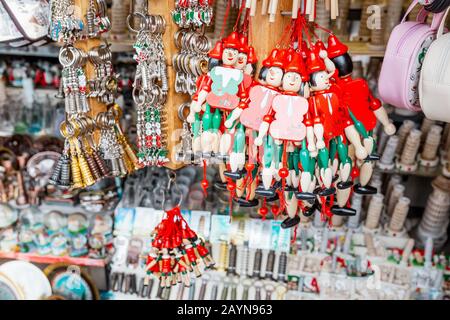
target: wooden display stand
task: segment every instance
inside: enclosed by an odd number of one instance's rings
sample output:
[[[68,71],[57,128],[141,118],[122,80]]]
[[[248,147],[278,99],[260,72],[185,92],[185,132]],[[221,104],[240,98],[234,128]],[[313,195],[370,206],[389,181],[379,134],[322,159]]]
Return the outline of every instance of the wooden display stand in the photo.
[[[178,116],[178,108],[182,103],[191,101],[189,94],[176,93],[173,85],[175,81],[175,71],[172,64],[172,57],[180,51],[175,47],[173,35],[178,30],[178,26],[172,22],[171,12],[175,6],[175,0],[148,0],[148,7],[149,13],[162,15],[166,22],[166,29],[163,37],[165,52],[167,58],[169,86],[168,98],[164,107],[166,118],[166,126],[164,129],[167,133],[167,148],[169,152],[168,157],[171,161],[165,165],[167,168],[175,170],[184,166],[184,164],[173,160],[175,159],[173,152],[176,145],[180,143],[179,134],[182,127],[182,123]],[[252,24],[250,39],[251,44],[255,49],[259,59],[258,68],[260,68],[263,59],[265,59],[273,48],[275,48],[285,29],[291,20],[291,16],[282,16],[280,12],[290,10],[293,2],[289,0],[279,0],[278,8],[276,18],[274,23],[269,23],[269,14],[261,15],[261,11],[262,1],[258,1],[256,15],[250,19]],[[90,112],[90,116],[94,118],[100,112],[106,111],[106,105],[100,102],[95,98],[89,98]],[[101,45],[101,38],[77,41],[75,46],[82,49],[87,52],[92,48]],[[74,4],[80,8],[82,18],[85,22],[85,16],[89,6],[89,0],[74,0]],[[95,70],[93,65],[88,61],[85,69],[87,78],[90,79],[95,77]]]
[[[171,160],[165,166],[170,169],[174,170],[184,167],[183,163],[174,161],[175,157],[174,153],[176,145],[180,143],[179,132],[182,127],[182,123],[178,116],[178,109],[181,104],[190,100],[190,96],[186,94],[176,93],[174,86],[176,73],[172,63],[172,57],[179,52],[175,46],[173,34],[178,30],[178,26],[173,23],[171,13],[175,6],[175,0],[148,0],[148,7],[149,13],[163,16],[166,22],[166,29],[163,38],[165,53],[167,60],[167,68],[169,87],[168,97],[163,110],[165,111],[167,127],[165,129],[167,133],[167,142],[166,147],[169,152],[167,157]]]
[[[90,109],[89,115],[94,119],[98,113],[106,111],[107,106],[103,103],[99,102],[97,98],[88,98]],[[76,42],[75,47],[79,48],[86,52],[102,44],[101,38],[95,38]],[[79,7],[81,10],[81,17],[86,24],[85,16],[89,8],[89,0],[74,0],[75,7]],[[88,60],[86,64],[85,71],[87,79],[91,79],[95,78],[95,68],[93,64]]]
[[[173,85],[175,81],[175,71],[172,64],[172,57],[180,51],[175,46],[173,35],[178,30],[178,26],[172,22],[171,12],[175,6],[175,0],[148,0],[148,6],[150,14],[158,14],[164,16],[166,23],[166,30],[163,37],[168,68],[169,88],[168,99],[165,106],[168,137],[167,138],[167,147],[169,151],[168,157],[171,161],[165,166],[170,169],[178,169],[184,166],[184,163],[173,162],[174,157],[173,153],[176,145],[180,143],[179,138],[179,132],[182,127],[182,123],[178,117],[178,108],[182,103],[191,101],[189,94],[176,93]],[[250,37],[251,44],[255,49],[257,53],[259,61],[258,68],[260,68],[262,60],[266,58],[270,52],[276,45],[284,31],[286,26],[291,20],[291,16],[282,16],[281,11],[291,10],[292,1],[288,0],[279,0],[278,11],[275,23],[269,23],[269,14],[261,15],[261,11],[262,1],[258,1],[256,15],[251,18],[252,27],[251,28],[252,33]],[[228,23],[235,23],[233,21]]]
[[[261,67],[263,59],[267,57],[273,48],[275,48],[278,42],[282,37],[287,25],[289,25],[291,21],[291,15],[281,15],[281,12],[291,11],[292,7],[292,0],[279,0],[278,3],[277,14],[275,18],[275,22],[269,23],[269,14],[261,15],[261,9],[263,1],[257,1],[257,7],[255,16],[251,18],[251,32],[250,41],[258,56],[258,69]]]

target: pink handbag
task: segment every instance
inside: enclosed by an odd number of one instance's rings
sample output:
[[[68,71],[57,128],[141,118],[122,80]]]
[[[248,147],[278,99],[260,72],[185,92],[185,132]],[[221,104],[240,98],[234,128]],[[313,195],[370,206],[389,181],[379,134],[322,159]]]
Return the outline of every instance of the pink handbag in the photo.
[[[417,17],[416,21],[405,21],[407,16],[418,2],[418,0],[414,0],[411,4],[403,17],[402,22],[393,29],[388,42],[384,60],[381,70],[378,86],[380,98],[385,102],[399,108],[407,109],[413,111],[421,111],[420,106],[418,88],[420,73],[424,57],[429,47],[436,37],[437,30],[444,16],[444,13],[434,14],[431,26],[425,23],[427,17],[429,12],[422,8]]]

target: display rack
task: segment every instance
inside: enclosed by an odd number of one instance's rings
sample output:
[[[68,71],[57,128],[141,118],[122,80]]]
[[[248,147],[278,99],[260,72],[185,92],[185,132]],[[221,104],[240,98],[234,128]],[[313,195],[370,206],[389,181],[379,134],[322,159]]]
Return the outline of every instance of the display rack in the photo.
[[[103,268],[109,263],[108,259],[93,259],[85,257],[56,256],[50,255],[40,255],[36,253],[5,252],[0,251],[0,259],[15,260],[21,260],[41,264],[67,263],[67,264],[83,266],[90,267],[94,267]]]
[[[93,48],[99,46],[101,43],[101,39],[97,38],[91,38],[86,40],[80,40],[75,42],[75,47],[79,48],[87,52]],[[98,113],[106,111],[106,104],[99,102],[95,97],[88,97],[89,101],[90,109],[89,115],[94,119]],[[74,0],[74,5],[80,8],[81,17],[84,19],[89,8],[89,0]],[[95,68],[91,61],[87,60],[85,70],[87,79],[91,79],[95,78]],[[98,138],[98,132],[95,137]]]
[[[383,50],[376,50],[370,49],[367,42],[354,41],[350,41],[348,42],[344,42],[344,44],[348,46],[350,55],[364,55],[372,57],[380,58],[384,57],[385,51]]]

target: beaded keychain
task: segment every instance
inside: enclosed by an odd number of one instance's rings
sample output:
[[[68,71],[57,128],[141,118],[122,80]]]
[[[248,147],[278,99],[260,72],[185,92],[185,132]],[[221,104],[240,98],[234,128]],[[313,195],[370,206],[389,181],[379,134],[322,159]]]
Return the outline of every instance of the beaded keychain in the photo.
[[[102,45],[92,48],[87,52],[73,45],[76,41],[94,38],[109,30],[110,23],[106,13],[106,4],[104,0],[90,0],[85,17],[86,23],[76,16],[77,12],[72,0],[51,1],[51,23],[50,34],[53,40],[64,42],[64,46],[60,49],[59,62],[63,67],[60,91],[57,96],[65,99],[65,107],[66,119],[60,124],[60,131],[65,140],[65,147],[59,160],[55,165],[50,182],[64,189],[74,189],[88,187],[105,177],[112,176],[123,176],[139,168],[134,152],[128,143],[118,123],[122,113],[120,109],[114,102],[117,91],[118,75],[114,73],[111,62],[112,56],[109,44]],[[106,112],[98,114],[94,121],[89,114],[91,112],[90,101],[93,97],[108,105]],[[94,65],[95,73],[95,78],[88,80],[84,70],[88,61]],[[98,146],[93,138],[93,134],[96,129],[100,129],[100,137]]]
[[[165,31],[165,21],[163,17],[159,15],[151,15],[134,12],[128,16],[127,22],[130,30],[137,33],[137,39],[133,46],[136,51],[134,58],[138,64],[135,79],[133,85],[133,99],[137,107],[137,131],[138,139],[137,144],[139,149],[138,154],[139,162],[145,166],[151,165],[158,166],[164,165],[168,160],[166,146],[166,132],[164,132],[164,122],[163,107],[166,102],[168,90],[168,84],[166,60],[162,39],[162,35]],[[134,29],[131,24],[131,19],[139,19],[139,29]]]

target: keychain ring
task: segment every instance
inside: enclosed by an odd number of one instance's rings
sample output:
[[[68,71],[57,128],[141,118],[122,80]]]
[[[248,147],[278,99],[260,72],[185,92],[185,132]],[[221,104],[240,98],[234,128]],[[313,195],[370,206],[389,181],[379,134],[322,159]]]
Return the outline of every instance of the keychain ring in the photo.
[[[184,111],[185,109],[190,107],[188,103],[184,103],[180,105],[178,109],[178,116],[181,121],[184,122],[188,119],[187,118],[184,114]]]
[[[145,15],[139,12],[133,12],[127,16],[127,25],[130,31],[137,33],[139,33],[143,31],[148,28],[148,22]],[[131,19],[135,19],[133,18],[139,18],[139,28],[141,28],[137,30],[132,27],[131,24]]]
[[[77,59],[74,53],[75,52],[71,50],[72,46],[66,46],[61,49],[59,53],[59,61],[61,65],[65,68],[74,66]]]
[[[142,90],[138,87],[134,87],[132,91],[132,93],[133,101],[139,106],[141,106],[145,104],[146,100],[146,96]]]

